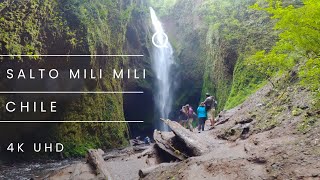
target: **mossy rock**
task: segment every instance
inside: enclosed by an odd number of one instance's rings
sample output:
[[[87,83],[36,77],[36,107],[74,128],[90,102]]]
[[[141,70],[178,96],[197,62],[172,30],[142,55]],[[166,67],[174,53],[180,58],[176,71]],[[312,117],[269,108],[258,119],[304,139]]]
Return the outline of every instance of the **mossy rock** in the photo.
[[[66,1],[58,0],[23,0],[19,1],[6,1],[0,3],[0,7],[2,15],[0,19],[0,54],[124,54],[124,49],[126,42],[126,35],[127,25],[131,18],[132,12],[136,7],[136,3],[126,4],[124,0],[116,1],[107,0],[97,1],[92,1],[70,0]],[[65,147],[65,156],[75,156],[84,155],[87,149],[100,147],[105,148],[114,148],[124,146],[128,144],[128,128],[126,123],[60,123],[58,124],[43,125],[41,129],[46,129],[47,132],[42,131],[37,134],[28,134],[28,137],[33,137],[37,140],[45,141],[50,140],[63,143]],[[61,111],[54,116],[55,119],[71,121],[97,121],[101,120],[114,121],[124,121],[123,96],[118,94],[96,95],[86,94],[68,98],[72,100],[61,102]],[[34,57],[36,58],[20,58],[22,57],[10,58],[5,57],[1,60],[13,65],[17,68],[19,64],[15,61],[23,61],[23,63],[33,68],[40,66],[47,68],[55,65],[61,68],[101,69],[105,72],[110,72],[110,69],[123,67],[125,58],[120,58],[90,57],[79,60],[79,58],[59,58],[59,61],[53,61],[46,58]],[[78,91],[123,91],[123,81],[114,80],[110,77],[104,77],[103,79],[95,81],[84,80],[76,89]],[[5,97],[0,97],[0,105],[2,105]],[[45,83],[39,81],[39,86],[45,86]],[[1,89],[7,88],[1,84]],[[47,117],[42,120],[50,119],[52,117]],[[37,116],[37,120],[43,117]],[[0,118],[4,114],[0,114]]]
[[[317,122],[319,122],[317,118],[318,117],[305,117],[302,122],[300,122],[297,126],[297,130],[300,132],[305,133],[309,131],[314,125],[316,125]]]
[[[304,111],[299,108],[294,108],[291,112],[293,116],[300,116],[303,112]]]

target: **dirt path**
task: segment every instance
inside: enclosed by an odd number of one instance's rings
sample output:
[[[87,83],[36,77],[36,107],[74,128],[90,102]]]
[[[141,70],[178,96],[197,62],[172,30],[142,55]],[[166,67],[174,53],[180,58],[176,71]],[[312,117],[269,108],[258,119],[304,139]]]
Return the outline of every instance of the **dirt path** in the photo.
[[[319,156],[315,156],[303,146],[296,146],[301,136],[297,135],[291,135],[284,133],[282,137],[278,134],[283,132],[283,128],[279,127],[264,132],[253,134],[247,138],[234,141],[223,140],[216,137],[223,131],[227,130],[231,123],[226,123],[216,127],[212,130],[208,130],[210,126],[206,126],[206,130],[200,133],[194,132],[195,135],[212,145],[212,151],[204,155],[196,157],[191,157],[187,159],[169,167],[160,167],[145,177],[139,178],[139,170],[145,168],[150,167],[149,160],[150,156],[141,156],[141,153],[129,153],[122,156],[105,160],[108,170],[116,180],[128,180],[145,179],[149,180],[160,179],[177,179],[188,180],[215,179],[219,180],[224,179],[238,179],[236,180],[252,179],[256,180],[261,179],[287,179],[293,177],[293,179],[320,179],[320,162]],[[84,173],[79,176],[80,179],[94,178],[92,169],[86,164],[82,164]],[[68,179],[75,165],[72,165],[63,171],[56,179]]]
[[[147,176],[145,179],[178,179],[276,179],[320,179],[320,134],[319,111],[309,108],[313,104],[308,91],[297,86],[284,89],[280,91],[276,91],[269,85],[264,87],[254,94],[239,106],[233,109],[220,113],[218,120],[221,123],[212,130],[202,132],[198,134],[203,140],[208,141],[214,146],[211,152],[202,156],[189,158],[172,168],[163,168]]]
[[[247,161],[250,159],[250,155],[245,151],[244,144],[242,143],[229,142],[224,140],[220,140],[212,136],[213,132],[217,129],[212,130],[208,130],[210,126],[206,126],[205,131],[200,133],[194,132],[201,138],[205,141],[209,141],[213,148],[212,152],[202,156],[196,157],[192,157],[180,163],[173,168],[160,170],[146,177],[145,179],[154,179],[155,176],[159,179],[168,179],[172,178],[183,179],[240,179],[264,179],[266,176],[266,170],[264,165],[258,163]]]
[[[210,142],[214,148],[213,151],[205,155],[197,157],[192,157],[169,169],[164,168],[160,169],[146,177],[145,179],[167,179],[173,177],[180,179],[246,179],[246,177],[252,177],[252,179],[263,179],[266,175],[266,170],[264,166],[258,163],[247,161],[250,159],[250,155],[246,152],[243,143],[231,143],[227,141],[213,138],[212,133],[216,130],[208,130],[210,126],[206,126],[205,131],[200,133],[196,131],[195,134],[204,140]],[[138,171],[140,169],[148,167],[147,161],[147,157],[138,158],[138,154],[117,158],[108,160],[107,163],[110,171],[116,179],[123,180],[130,179],[128,180],[139,179]]]
[[[204,132],[186,133],[183,128],[184,134],[188,134],[189,141],[207,141],[202,144],[209,144],[210,152],[206,152],[200,156],[195,156],[179,162],[171,158],[160,161],[165,163],[178,162],[171,165],[157,168],[142,179],[152,180],[157,179],[172,179],[193,180],[210,179],[244,180],[251,179],[255,180],[262,179],[312,179],[320,180],[320,127],[319,118],[320,112],[307,108],[311,102],[307,91],[303,90],[292,91],[289,89],[284,92],[273,92],[271,86],[266,86],[253,95],[241,105],[231,110],[220,113],[218,119],[218,125],[210,131],[207,123]],[[107,160],[106,164],[110,172],[116,180],[128,180],[139,179],[139,170],[148,167],[152,166],[153,156],[145,155],[130,153],[119,157]],[[177,136],[177,139],[166,142],[170,148],[170,143],[178,145],[178,151],[174,148],[174,153],[180,153],[181,151],[187,153],[183,144],[179,144]],[[306,126],[306,120],[313,122],[312,128],[310,128],[301,132],[301,126]],[[159,151],[156,156],[168,156],[168,153]],[[183,138],[180,133],[179,138]]]
[[[139,169],[145,168],[148,167],[147,162],[146,164],[147,157],[144,157],[138,158],[138,154],[137,154],[130,156],[126,157],[122,157],[106,161],[107,165],[109,168],[110,173],[112,174],[115,179],[124,180],[134,180],[139,179],[139,174],[138,176]]]

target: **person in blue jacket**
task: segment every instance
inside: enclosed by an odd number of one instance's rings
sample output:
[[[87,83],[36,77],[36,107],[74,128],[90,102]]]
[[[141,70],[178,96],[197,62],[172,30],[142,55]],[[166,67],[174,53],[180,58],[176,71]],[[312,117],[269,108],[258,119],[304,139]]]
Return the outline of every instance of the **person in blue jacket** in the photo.
[[[204,131],[204,127],[207,116],[207,113],[206,108],[204,103],[202,102],[197,109],[198,118],[199,120],[198,131],[200,134],[200,130]]]

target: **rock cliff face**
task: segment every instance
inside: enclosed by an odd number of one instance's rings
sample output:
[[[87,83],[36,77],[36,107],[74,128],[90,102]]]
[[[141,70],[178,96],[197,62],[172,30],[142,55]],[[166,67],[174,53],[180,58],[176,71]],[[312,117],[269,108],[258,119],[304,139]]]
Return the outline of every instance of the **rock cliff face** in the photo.
[[[147,66],[148,51],[146,47],[146,33],[141,33],[140,30],[147,31],[143,21],[145,10],[145,5],[142,1],[128,0],[113,1],[109,0],[83,2],[78,0],[64,1],[60,0],[48,1],[31,0],[25,1],[13,1],[7,0],[0,3],[0,54],[7,54],[128,54],[146,54],[145,58],[139,59],[133,59],[114,57],[20,57],[1,57],[1,78],[0,87],[1,91],[15,90],[20,91],[32,90],[41,91],[114,91],[151,89],[145,81],[137,82],[128,82],[112,79],[112,76],[106,76],[98,80],[89,80],[69,81],[62,77],[58,82],[45,78],[41,80],[20,80],[8,81],[5,77],[7,67],[14,67],[14,69],[35,69],[43,68],[47,69],[56,68],[62,76],[67,76],[67,70],[71,68],[78,69],[91,69],[95,70],[102,69],[103,73],[110,73],[115,68],[131,68],[135,65]],[[0,128],[1,145],[11,141],[58,141],[65,144],[65,155],[70,156],[84,154],[86,149],[97,147],[112,148],[127,145],[128,129],[127,124],[123,123],[63,123],[59,124],[3,124]],[[119,94],[88,94],[84,95],[35,95],[31,96],[23,95],[1,95],[0,107],[5,107],[5,102],[13,100],[20,101],[59,101],[58,113],[48,113],[44,114],[38,113],[25,114],[17,113],[0,113],[1,120],[19,120],[27,118],[34,120],[67,120],[71,121],[96,120],[125,121],[124,109],[128,109],[135,101],[130,101],[130,96],[124,97]],[[146,96],[150,96],[151,91],[146,91]],[[125,98],[127,103],[123,104]],[[149,71],[148,78],[151,76]],[[150,97],[141,97],[147,99]],[[148,102],[144,103],[153,104]]]
[[[125,90],[140,90],[144,92],[144,94],[130,95],[124,95],[124,108],[125,118],[128,120],[142,120],[145,122],[142,124],[129,124],[131,129],[130,134],[132,137],[141,136],[145,134],[149,134],[150,135],[153,131],[154,110],[154,106],[153,95],[154,94],[153,81],[154,77],[151,66],[151,36],[151,26],[149,10],[147,1],[139,1],[139,7],[133,10],[132,14],[132,18],[128,24],[127,29],[126,37],[127,39],[125,47],[126,51],[130,54],[142,53],[144,56],[143,58],[139,57],[138,58],[134,57],[129,59],[125,65],[130,68],[141,69],[146,69],[146,79],[129,79],[125,80],[124,85]]]
[[[208,1],[204,0],[194,1],[177,1],[174,5],[167,9],[162,18],[165,20],[165,25],[170,38],[173,42],[176,52],[177,61],[180,66],[181,80],[184,84],[181,84],[176,103],[176,107],[188,102],[197,107],[199,101],[204,99],[204,94],[208,92],[214,95],[218,101],[218,110],[228,109],[234,107],[242,102],[252,93],[263,84],[264,79],[259,76],[243,65],[243,60],[260,49],[269,49],[274,43],[276,39],[276,34],[272,30],[273,24],[268,15],[262,12],[254,11],[248,7],[256,1],[240,1],[236,3],[229,1]]]
[[[175,100],[173,106],[173,114],[177,114],[182,105],[188,103],[194,106],[199,102],[203,83],[203,79],[205,63],[205,43],[203,43],[203,38],[205,34],[202,28],[205,24],[203,22],[195,11],[199,6],[198,1],[177,1],[174,6],[169,7],[166,11],[161,9],[162,6],[158,7],[157,11],[166,13],[162,15],[162,21],[164,24],[165,29],[174,48],[174,53],[177,64],[177,83],[179,83],[178,88],[175,94]]]

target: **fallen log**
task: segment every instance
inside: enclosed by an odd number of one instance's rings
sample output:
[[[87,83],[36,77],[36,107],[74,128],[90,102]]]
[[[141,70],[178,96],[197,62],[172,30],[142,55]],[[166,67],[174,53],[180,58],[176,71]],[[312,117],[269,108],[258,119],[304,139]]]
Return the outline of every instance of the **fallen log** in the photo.
[[[210,145],[206,142],[206,140],[201,139],[198,135],[188,130],[182,126],[177,122],[169,120],[166,120],[162,119],[166,125],[167,124],[170,127],[173,132],[177,137],[178,138],[185,143],[186,146],[194,156],[200,156],[209,152],[210,148],[209,149]]]
[[[102,156],[104,159],[106,161],[110,159],[112,159],[116,158],[129,156],[133,154],[134,154],[133,146],[132,148],[131,146],[126,148],[116,150],[108,151],[110,152],[105,152]]]
[[[133,140],[129,140],[129,141],[131,145],[132,146],[136,146],[140,145],[145,144],[145,142],[140,140],[134,139]]]
[[[133,150],[136,151],[143,151],[149,149],[150,146],[148,145],[145,145],[141,146],[133,146]]]
[[[186,155],[181,152],[172,145],[172,138],[176,137],[175,136],[172,132],[162,132],[155,130],[154,133],[153,137],[155,141],[159,148],[160,148],[166,152],[180,160],[184,160],[188,157]]]
[[[97,176],[102,178],[105,179],[111,180],[112,178],[110,172],[109,172],[106,164],[102,156],[105,153],[102,150],[90,149],[89,148],[88,153],[87,161],[96,171]]]
[[[127,154],[120,154],[116,155],[104,155],[103,158],[106,162],[107,160],[116,158],[120,157],[127,156]]]
[[[149,156],[153,154],[155,154],[155,148],[153,143],[152,146],[151,146],[147,149],[140,153],[137,157],[138,158],[140,158],[144,156]]]
[[[153,166],[159,164],[159,160],[158,162],[157,158],[147,158],[146,160],[146,164],[150,166]]]
[[[175,165],[178,163],[162,163],[160,164],[146,168],[142,169],[139,170],[139,174],[140,178],[142,178],[146,176],[157,169],[162,167],[166,167]]]
[[[220,120],[213,125],[216,126],[226,123],[228,120],[229,122],[229,118],[225,118],[225,119]]]
[[[71,174],[69,179],[72,180],[77,180],[79,175],[81,174],[81,169],[82,163],[77,163],[74,168],[72,174]]]

